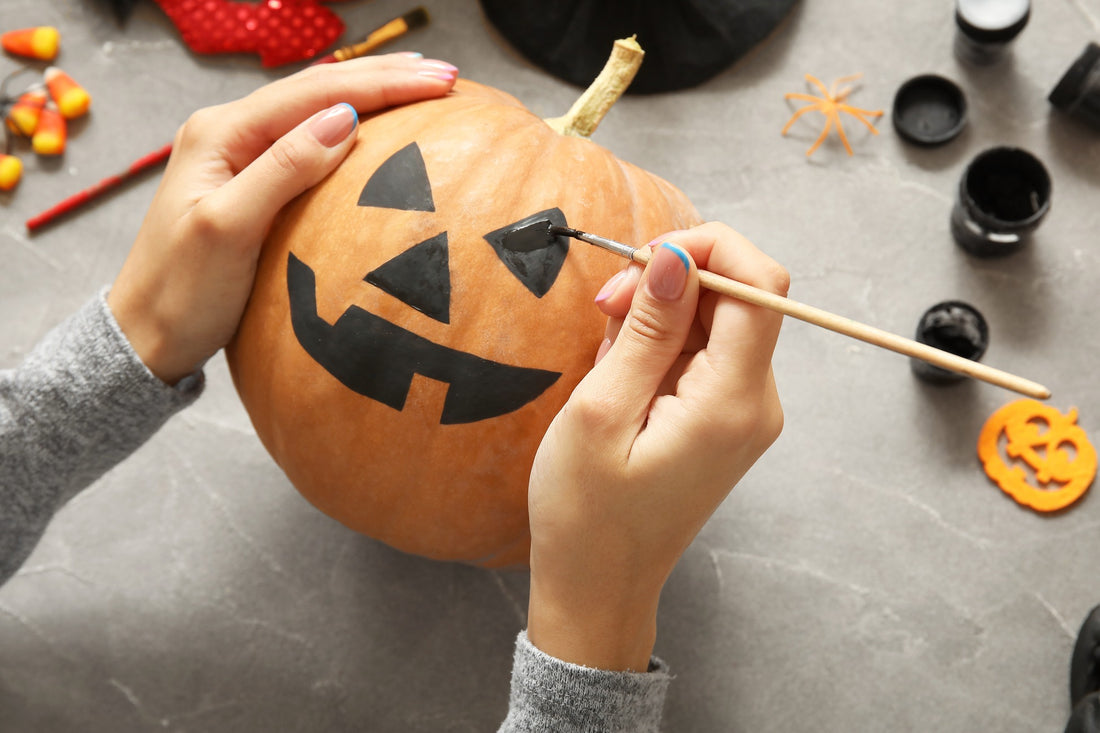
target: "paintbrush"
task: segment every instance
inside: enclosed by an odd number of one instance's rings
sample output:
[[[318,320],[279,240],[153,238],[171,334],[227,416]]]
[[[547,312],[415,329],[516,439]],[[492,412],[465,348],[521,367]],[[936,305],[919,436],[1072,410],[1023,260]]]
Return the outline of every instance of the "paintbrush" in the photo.
[[[884,331],[879,329],[701,269],[698,277],[702,287],[833,331],[928,363],[945,369],[1038,399],[1048,399],[1052,394],[1045,386],[931,346]],[[531,228],[546,227],[546,236],[566,236],[591,244],[643,265],[650,260],[652,253],[649,247],[636,247],[567,227],[553,225],[546,220],[527,225]]]
[[[56,221],[62,216],[77,211],[138,174],[166,161],[171,153],[173,144],[169,143],[158,150],[141,157],[121,172],[103,179],[94,185],[65,199],[51,208],[32,217],[25,222],[25,226],[30,234]],[[338,49],[332,53],[313,61],[310,65],[338,62],[360,57],[411,30],[427,25],[430,19],[427,10],[421,6],[384,24],[369,34],[362,43]],[[120,21],[125,17],[124,11],[134,4],[128,0],[114,0]]]
[[[386,23],[373,31],[360,43],[340,48],[327,55],[316,60],[310,65],[344,61],[364,56],[386,43],[410,31],[427,25],[431,19],[425,7],[418,7]]]

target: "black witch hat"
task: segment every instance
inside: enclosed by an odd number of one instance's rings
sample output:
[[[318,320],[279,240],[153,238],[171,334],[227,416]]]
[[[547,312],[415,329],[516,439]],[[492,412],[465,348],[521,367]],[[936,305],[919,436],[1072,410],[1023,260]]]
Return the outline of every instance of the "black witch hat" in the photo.
[[[798,0],[480,0],[486,15],[504,37],[525,57],[554,76],[584,88],[597,76],[606,61],[609,48],[616,39],[635,35],[647,56],[629,89],[630,93],[664,92],[695,86],[727,68],[762,41],[780,24]]]

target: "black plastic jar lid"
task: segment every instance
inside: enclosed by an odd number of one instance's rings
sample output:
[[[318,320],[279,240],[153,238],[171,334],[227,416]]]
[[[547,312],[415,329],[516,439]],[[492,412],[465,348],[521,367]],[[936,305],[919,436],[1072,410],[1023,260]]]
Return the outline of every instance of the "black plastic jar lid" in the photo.
[[[942,144],[956,137],[965,125],[967,117],[967,106],[964,94],[954,82],[939,75],[921,75],[908,80],[898,90],[894,99],[892,115],[894,127],[902,137],[912,143],[929,146]]]
[[[1065,73],[1048,97],[1049,101],[1057,108],[1066,109],[1074,104],[1089,85],[1089,79],[1090,73],[1100,60],[1100,45],[1090,42],[1082,53]]]

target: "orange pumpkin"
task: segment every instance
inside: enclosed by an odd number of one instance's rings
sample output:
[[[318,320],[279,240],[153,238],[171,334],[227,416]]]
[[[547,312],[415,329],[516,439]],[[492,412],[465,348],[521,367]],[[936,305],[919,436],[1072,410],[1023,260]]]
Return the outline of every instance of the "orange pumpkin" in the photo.
[[[461,79],[451,95],[386,111],[361,121],[355,148],[338,170],[283,211],[265,243],[253,292],[237,336],[227,351],[234,381],[260,439],[297,489],[315,506],[351,528],[410,553],[495,567],[526,564],[529,547],[526,492],[531,463],[545,429],[592,364],[605,324],[591,300],[599,288],[625,262],[582,243],[553,237],[537,247],[512,247],[504,234],[538,217],[634,244],[700,222],[694,207],[679,190],[584,138],[561,135],[504,92]]]

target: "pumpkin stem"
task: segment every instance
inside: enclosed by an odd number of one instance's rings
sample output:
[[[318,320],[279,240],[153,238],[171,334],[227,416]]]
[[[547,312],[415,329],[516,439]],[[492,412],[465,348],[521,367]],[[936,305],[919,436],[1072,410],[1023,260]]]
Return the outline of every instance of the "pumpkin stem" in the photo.
[[[642,62],[645,53],[634,36],[615,41],[610,57],[598,76],[564,116],[544,120],[548,125],[560,134],[587,138],[592,135],[605,115],[630,85]]]

